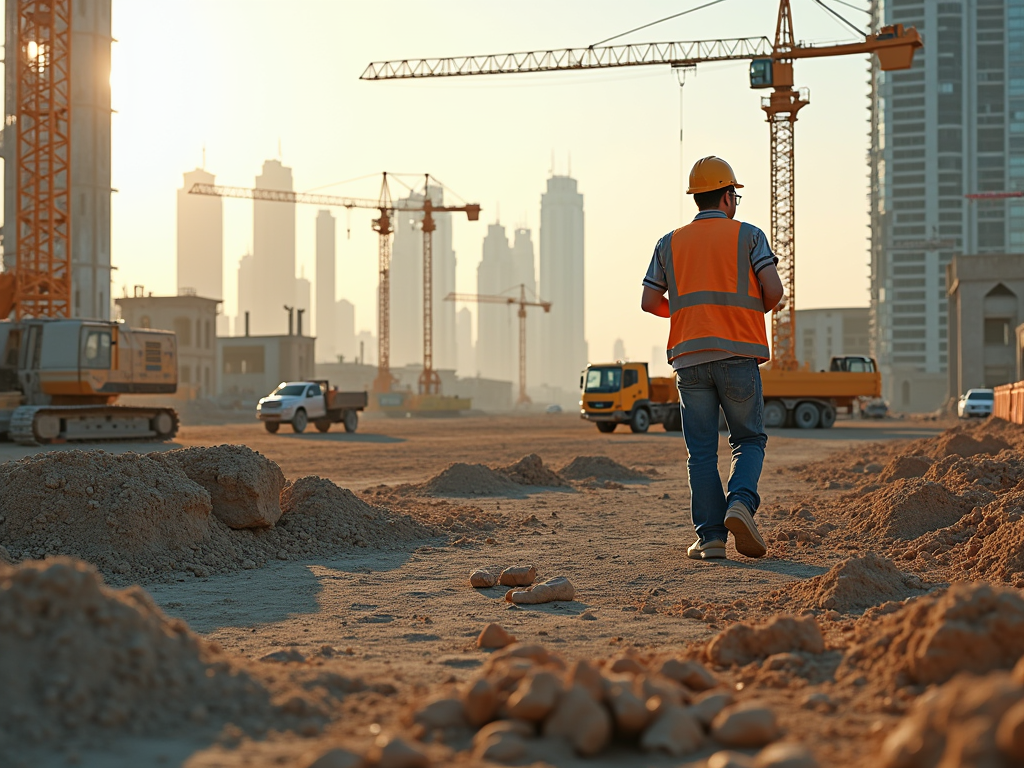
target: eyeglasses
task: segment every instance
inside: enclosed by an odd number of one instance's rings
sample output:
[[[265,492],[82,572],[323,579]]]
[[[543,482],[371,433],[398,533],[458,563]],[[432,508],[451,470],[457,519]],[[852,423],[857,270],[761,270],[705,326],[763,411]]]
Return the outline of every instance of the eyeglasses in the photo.
[[[742,198],[742,196],[732,191],[732,195],[734,199],[735,205],[738,207]]]

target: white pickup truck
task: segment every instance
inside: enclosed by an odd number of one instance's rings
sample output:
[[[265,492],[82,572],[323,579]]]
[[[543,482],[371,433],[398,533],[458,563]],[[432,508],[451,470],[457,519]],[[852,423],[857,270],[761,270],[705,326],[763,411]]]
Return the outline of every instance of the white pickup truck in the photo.
[[[340,392],[325,380],[283,382],[272,392],[257,403],[256,415],[269,433],[277,433],[282,423],[290,423],[294,432],[301,434],[312,421],[317,430],[324,433],[329,431],[331,424],[342,423],[346,432],[354,433],[358,426],[358,412],[366,407],[368,400],[367,392]]]

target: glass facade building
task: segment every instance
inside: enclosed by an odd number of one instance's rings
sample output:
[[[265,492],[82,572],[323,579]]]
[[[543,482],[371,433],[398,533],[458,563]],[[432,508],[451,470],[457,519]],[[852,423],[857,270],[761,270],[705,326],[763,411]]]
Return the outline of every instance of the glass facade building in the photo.
[[[870,74],[871,136],[869,162],[871,185],[871,314],[873,349],[883,374],[884,395],[896,411],[928,411],[940,407],[949,395],[946,376],[948,348],[945,267],[955,254],[1024,253],[1024,197],[969,202],[965,193],[1024,190],[1024,0],[874,0],[871,8],[875,27],[898,22],[921,31],[926,46],[916,54],[913,69],[883,73],[873,61]]]

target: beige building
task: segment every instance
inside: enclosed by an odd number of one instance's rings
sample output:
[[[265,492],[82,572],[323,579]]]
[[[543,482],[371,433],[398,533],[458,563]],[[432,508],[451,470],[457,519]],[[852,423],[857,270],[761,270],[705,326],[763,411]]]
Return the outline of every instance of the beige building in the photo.
[[[216,366],[218,371],[219,385],[218,394],[254,401],[268,394],[281,382],[308,380],[314,377],[315,338],[310,336],[288,335],[246,336],[224,337],[216,339]]]
[[[949,307],[948,320],[949,360],[948,393],[950,397],[958,397],[970,388],[991,387],[1011,382],[1018,378],[1015,330],[1024,318],[1024,255],[1010,254],[955,256],[946,269]]]
[[[801,366],[807,364],[812,371],[828,370],[832,356],[851,355],[870,355],[869,308],[833,308],[797,310],[795,314],[797,340],[796,351],[797,359]]]
[[[216,326],[220,299],[206,298],[194,295],[164,296],[145,295],[141,286],[136,286],[134,297],[123,297],[115,300],[122,320],[131,327],[160,329],[174,331],[177,339],[179,373],[178,380],[178,396],[187,399],[211,398],[218,392],[216,354]]]

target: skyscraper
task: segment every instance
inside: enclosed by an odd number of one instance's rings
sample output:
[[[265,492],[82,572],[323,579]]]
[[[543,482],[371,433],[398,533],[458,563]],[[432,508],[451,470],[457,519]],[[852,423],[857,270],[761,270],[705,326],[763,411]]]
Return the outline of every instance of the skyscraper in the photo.
[[[358,351],[355,329],[355,308],[353,304],[345,299],[339,299],[335,306],[335,356],[330,362],[336,361],[339,355],[344,356],[345,360],[351,362],[357,359]],[[319,337],[317,341],[318,347],[320,342]]]
[[[300,277],[296,278],[294,283],[295,287],[295,297],[293,305],[295,308],[297,319],[299,310],[302,310],[302,334],[308,336],[313,335],[311,328],[312,314],[311,310],[312,296],[311,297],[312,289],[311,282],[305,278],[303,273]],[[296,319],[296,333],[298,333],[298,322]]]
[[[423,308],[422,213],[398,210],[393,223],[395,232],[392,250],[391,283],[391,361],[394,366],[423,363]],[[444,301],[445,296],[455,291],[456,256],[452,246],[452,215],[447,213],[433,213],[436,228],[432,238],[433,272],[433,364],[435,369],[454,369],[457,363],[454,303]],[[431,185],[427,190],[433,205],[444,205],[443,189]],[[420,207],[425,199],[423,193],[412,193],[405,200],[411,205]]]
[[[184,180],[183,187],[177,191],[177,287],[179,296],[191,292],[203,298],[223,299],[223,202],[221,198],[188,194],[195,183],[215,184],[215,175],[198,168],[183,175]]]
[[[477,323],[476,368],[484,378],[514,381],[518,370],[515,360],[517,340],[517,309],[512,305],[480,303],[477,308]],[[477,269],[477,293],[484,295],[506,294],[511,297],[518,296],[517,269],[504,227],[499,223],[490,224],[482,248],[482,257]]]
[[[475,377],[478,371],[476,364],[475,349],[473,339],[473,314],[466,306],[458,310],[456,318],[457,332],[457,343],[458,361],[457,372],[460,377]]]
[[[524,227],[515,228],[512,252],[515,288],[521,283],[525,288],[525,294],[528,301],[540,301],[537,289],[535,252],[530,230]],[[527,329],[527,386],[535,386],[543,382],[540,369],[541,351],[540,346],[543,329],[550,329],[549,320],[541,308],[528,308],[526,321]]]
[[[319,210],[316,221],[316,319],[314,331],[317,338],[316,355],[318,361],[334,362],[341,352],[338,347],[337,307],[335,297],[336,224],[334,216],[328,210]]]
[[[577,191],[577,181],[569,176],[555,176],[547,179],[547,189],[541,199],[540,251],[539,256],[540,274],[539,290],[545,301],[552,302],[550,314],[545,318],[553,332],[542,334],[540,374],[544,384],[567,391],[576,390],[580,372],[587,363],[588,353],[584,327],[584,227],[583,196]]]
[[[287,332],[287,315],[283,309],[284,305],[292,305],[296,297],[295,254],[295,209],[294,204],[254,200],[253,228],[254,305],[251,309],[251,326],[253,335],[282,334]],[[268,160],[263,163],[262,173],[255,180],[255,188],[293,191],[292,170],[277,160]]]
[[[110,90],[111,0],[95,0],[89,3],[76,3],[71,18],[71,59],[69,63],[71,114],[70,200],[71,218],[71,316],[110,319],[111,247],[110,197],[111,193],[111,100]],[[15,267],[17,254],[16,211],[16,124],[11,118],[15,115],[17,67],[8,65],[5,69],[5,123],[2,155],[4,159],[4,263],[7,270]],[[16,3],[7,2],[5,22],[8,57],[12,61],[17,50]]]
[[[895,23],[918,27],[929,43],[916,54],[913,69],[883,73],[874,61],[871,70],[871,314],[874,351],[883,374],[884,395],[896,411],[925,411],[940,407],[947,394],[947,337],[945,267],[955,253],[1024,253],[1024,203],[1019,199],[969,203],[962,196],[971,191],[1024,190],[1024,0],[966,0],[962,2],[927,2],[921,0],[872,1],[874,26]]]

